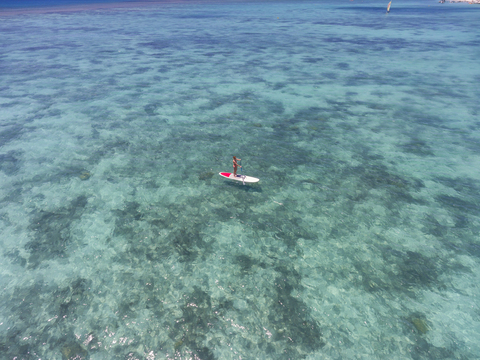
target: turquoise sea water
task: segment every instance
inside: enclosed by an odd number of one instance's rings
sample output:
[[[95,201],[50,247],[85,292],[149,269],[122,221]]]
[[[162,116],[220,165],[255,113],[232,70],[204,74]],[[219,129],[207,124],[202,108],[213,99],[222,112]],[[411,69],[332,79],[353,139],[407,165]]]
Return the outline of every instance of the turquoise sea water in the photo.
[[[479,129],[480,98],[480,7],[461,4],[439,4],[435,1],[397,1],[386,16],[386,1],[353,1],[150,4],[66,12],[0,14],[0,347],[1,359],[472,359],[480,357],[480,285],[480,140]],[[261,178],[258,184],[244,185],[221,178],[217,172],[232,170],[232,155],[242,158],[243,174]]]

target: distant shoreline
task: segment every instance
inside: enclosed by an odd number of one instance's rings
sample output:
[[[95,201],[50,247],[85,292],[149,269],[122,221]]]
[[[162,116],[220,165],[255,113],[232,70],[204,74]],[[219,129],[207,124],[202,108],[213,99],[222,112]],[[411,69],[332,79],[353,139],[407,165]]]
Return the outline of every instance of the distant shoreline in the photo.
[[[480,0],[450,0],[447,2],[454,3],[460,3],[458,2],[473,4],[480,4]]]

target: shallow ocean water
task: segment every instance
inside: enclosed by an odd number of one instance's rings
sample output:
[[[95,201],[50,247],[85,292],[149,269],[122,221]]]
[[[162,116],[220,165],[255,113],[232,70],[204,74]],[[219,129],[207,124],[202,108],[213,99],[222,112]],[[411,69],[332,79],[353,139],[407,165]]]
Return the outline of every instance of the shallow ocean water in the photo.
[[[81,11],[2,15],[0,46],[0,259],[0,352],[8,359],[470,359],[479,357],[480,318],[478,303],[480,266],[479,216],[480,138],[478,134],[480,89],[478,7],[422,1],[395,3],[387,16],[383,1],[356,2],[312,1],[170,4],[98,9],[92,6]],[[230,171],[233,154],[242,159],[242,173],[260,178],[259,184],[244,185],[221,178],[217,172]]]

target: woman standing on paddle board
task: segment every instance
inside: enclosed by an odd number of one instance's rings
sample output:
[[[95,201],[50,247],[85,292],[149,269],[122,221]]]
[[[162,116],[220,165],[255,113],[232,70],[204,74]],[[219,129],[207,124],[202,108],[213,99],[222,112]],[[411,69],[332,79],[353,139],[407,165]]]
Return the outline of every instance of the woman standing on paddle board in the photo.
[[[241,165],[240,165],[236,162],[238,161],[236,160],[241,161],[241,159],[237,159],[236,156],[233,156],[233,165],[234,173],[234,177],[238,176],[236,175],[238,166],[240,166],[241,169]]]

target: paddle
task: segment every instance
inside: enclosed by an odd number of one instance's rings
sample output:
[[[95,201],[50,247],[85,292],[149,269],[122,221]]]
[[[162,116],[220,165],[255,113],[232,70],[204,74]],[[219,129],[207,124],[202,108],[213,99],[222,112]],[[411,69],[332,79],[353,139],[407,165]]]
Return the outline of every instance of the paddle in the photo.
[[[240,159],[239,163],[241,171],[241,174],[243,185],[245,185],[245,176],[243,176],[243,167],[241,165],[241,161]]]

